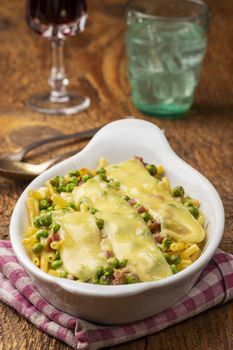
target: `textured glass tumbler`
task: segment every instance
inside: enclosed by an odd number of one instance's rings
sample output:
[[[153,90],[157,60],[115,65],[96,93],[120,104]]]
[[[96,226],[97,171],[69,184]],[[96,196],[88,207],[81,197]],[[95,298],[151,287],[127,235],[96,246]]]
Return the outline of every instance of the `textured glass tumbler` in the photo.
[[[127,5],[127,23],[126,44],[128,59],[128,69],[133,103],[137,109],[147,113],[170,119],[181,116],[190,109],[193,100],[195,89],[199,81],[200,71],[202,61],[205,54],[207,44],[206,33],[208,26],[210,15],[209,9],[205,3],[200,0],[130,0]]]

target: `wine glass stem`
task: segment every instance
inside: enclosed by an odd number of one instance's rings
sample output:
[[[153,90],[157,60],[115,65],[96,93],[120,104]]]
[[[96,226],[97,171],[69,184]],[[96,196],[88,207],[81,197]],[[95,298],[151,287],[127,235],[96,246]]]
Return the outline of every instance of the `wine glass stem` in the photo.
[[[48,82],[51,88],[50,95],[50,100],[53,102],[63,103],[69,100],[69,97],[66,90],[66,86],[67,86],[69,82],[66,76],[66,74],[64,64],[64,54],[63,50],[64,46],[64,39],[56,38],[51,40],[52,48],[52,67],[50,75],[49,80]]]

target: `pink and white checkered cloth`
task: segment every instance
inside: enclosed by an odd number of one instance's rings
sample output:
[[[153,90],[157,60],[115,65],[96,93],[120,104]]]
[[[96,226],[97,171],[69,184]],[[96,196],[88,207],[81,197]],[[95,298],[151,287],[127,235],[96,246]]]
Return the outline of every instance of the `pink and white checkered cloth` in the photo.
[[[47,302],[40,294],[26,272],[19,264],[13,252],[9,241],[0,241],[0,300],[7,304],[31,322],[41,330],[59,339],[75,349],[93,350],[102,348],[136,339],[143,336],[157,332],[169,326],[194,316],[218,304],[227,302],[233,298],[233,255],[226,253],[219,249],[211,261],[205,268],[196,284],[182,300],[172,307],[156,315],[141,321],[125,325],[115,326],[100,326],[69,315],[60,311]]]

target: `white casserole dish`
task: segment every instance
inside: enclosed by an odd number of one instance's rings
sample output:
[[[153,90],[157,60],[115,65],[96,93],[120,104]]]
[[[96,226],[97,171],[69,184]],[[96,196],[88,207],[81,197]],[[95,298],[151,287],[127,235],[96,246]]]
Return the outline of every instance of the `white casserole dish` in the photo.
[[[133,119],[125,119],[112,122],[101,129],[80,153],[54,166],[35,179],[25,190],[20,197],[15,207],[10,224],[10,237],[14,251],[19,261],[31,276],[43,296],[52,304],[61,310],[93,322],[105,324],[116,324],[130,322],[146,318],[161,311],[174,304],[186,294],[194,284],[203,268],[213,256],[222,238],[224,227],[224,211],[222,202],[217,192],[213,186],[206,178],[177,156],[171,148],[166,138],[161,130],[153,124],[145,121]],[[110,164],[126,160],[136,155],[142,156],[146,162],[162,164],[173,186],[181,184],[190,196],[199,199],[208,224],[208,234],[204,250],[198,260],[184,270],[163,280],[126,285],[112,286],[105,286],[82,283],[59,278],[50,275],[37,268],[28,257],[22,243],[22,238],[28,223],[25,202],[29,189],[36,189],[43,185],[45,181],[56,175],[64,175],[72,169],[83,167],[95,168],[100,157],[105,157]]]

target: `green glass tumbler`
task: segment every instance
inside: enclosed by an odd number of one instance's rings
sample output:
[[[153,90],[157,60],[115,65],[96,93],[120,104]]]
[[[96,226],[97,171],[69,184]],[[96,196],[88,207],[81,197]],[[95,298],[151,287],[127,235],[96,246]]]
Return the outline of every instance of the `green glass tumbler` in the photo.
[[[201,64],[205,54],[207,43],[206,32],[209,24],[210,12],[208,7],[202,0],[130,0],[127,5],[127,22],[126,45],[128,60],[128,70],[133,104],[135,105],[138,110],[163,118],[175,118],[181,116],[190,109],[193,100],[195,89],[199,81]]]

